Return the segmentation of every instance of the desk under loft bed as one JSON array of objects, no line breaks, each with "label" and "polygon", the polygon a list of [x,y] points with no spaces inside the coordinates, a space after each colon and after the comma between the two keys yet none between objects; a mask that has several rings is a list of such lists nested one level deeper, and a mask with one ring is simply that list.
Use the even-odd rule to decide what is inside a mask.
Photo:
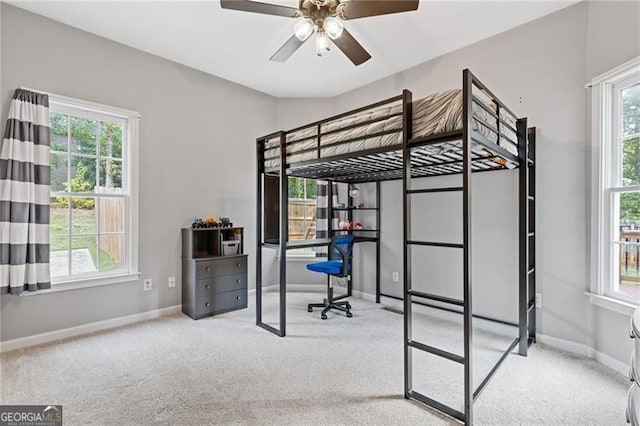
[{"label": "desk under loft bed", "polygon": [[[280,282],[279,328],[264,323],[262,317],[262,249],[278,248],[283,255],[288,249],[326,245],[327,241],[288,241],[288,176],[300,177],[352,184],[375,182],[379,204],[381,181],[402,180],[404,228],[403,235],[404,289],[404,397],[419,401],[468,424],[473,424],[473,403],[510,352],[517,347],[520,355],[526,356],[529,345],[535,341],[535,128],[527,128],[527,118],[519,118],[467,69],[462,72],[462,89],[443,91],[415,101],[407,89],[397,96],[288,131],[280,131],[257,139],[257,226],[256,325],[282,337],[286,335],[286,255],[279,256]],[[519,238],[518,321],[513,323],[472,314],[471,285],[471,173],[519,168]],[[419,241],[412,239],[411,198],[441,192],[459,192],[463,201],[463,242]],[[412,246],[424,246],[461,250],[463,254],[463,298],[456,299],[413,289],[411,279]],[[421,350],[464,365],[464,413],[426,396],[412,388],[412,350]],[[464,354],[458,355],[411,339],[413,304],[446,309],[464,316]],[[474,317],[516,327],[518,335],[478,386],[472,386],[472,321]],[[279,187],[279,226],[277,242],[265,242],[263,228],[264,185],[266,179],[277,180]],[[411,184],[415,178],[462,174],[462,186],[418,189]],[[380,253],[379,232],[371,236],[358,237],[357,242],[376,242],[376,302],[380,301],[379,265]],[[333,217],[330,201],[328,218]]]}]

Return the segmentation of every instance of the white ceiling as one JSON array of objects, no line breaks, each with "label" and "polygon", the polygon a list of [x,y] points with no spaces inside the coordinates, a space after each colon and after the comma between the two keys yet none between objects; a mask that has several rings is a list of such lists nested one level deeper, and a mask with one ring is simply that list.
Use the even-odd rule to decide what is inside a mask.
[{"label": "white ceiling", "polygon": [[[418,11],[346,21],[345,26],[372,55],[372,59],[357,68],[336,47],[321,58],[316,56],[313,43],[307,42],[285,63],[270,62],[269,57],[291,36],[294,19],[220,9],[219,0],[205,1],[145,1],[141,2],[105,1],[13,1],[13,5],[110,39],[278,97],[332,97],[543,16],[573,4],[576,0],[550,1],[421,1]],[[270,2],[297,7],[297,0],[271,0]]]}]

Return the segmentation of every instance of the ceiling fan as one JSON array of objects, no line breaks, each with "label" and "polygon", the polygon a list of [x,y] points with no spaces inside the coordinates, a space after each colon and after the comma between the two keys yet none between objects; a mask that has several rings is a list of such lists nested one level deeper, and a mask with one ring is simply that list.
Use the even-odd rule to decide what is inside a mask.
[{"label": "ceiling fan", "polygon": [[341,21],[380,15],[411,11],[418,9],[419,0],[408,1],[400,0],[383,1],[379,0],[299,0],[299,8],[253,1],[237,0],[221,0],[221,7],[227,9],[287,17],[298,18],[293,27],[294,33],[269,60],[283,63],[308,40],[312,34],[316,33],[316,52],[319,57],[329,49],[331,40],[356,66],[368,61],[372,57],[345,28]]}]

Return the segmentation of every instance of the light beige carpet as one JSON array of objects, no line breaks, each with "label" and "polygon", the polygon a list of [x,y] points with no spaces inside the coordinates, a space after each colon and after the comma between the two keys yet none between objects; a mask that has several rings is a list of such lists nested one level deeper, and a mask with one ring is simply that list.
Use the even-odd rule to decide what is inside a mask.
[{"label": "light beige carpet", "polygon": [[[402,316],[360,299],[352,299],[354,317],[349,319],[334,313],[324,322],[317,313],[306,313],[306,304],[322,298],[317,294],[290,293],[288,336],[281,339],[255,326],[254,308],[196,321],[177,315],[56,343],[0,355],[1,404],[63,404],[65,424],[126,425],[149,424],[186,425],[223,424],[362,424],[449,425],[458,423],[421,405],[403,399]],[[589,359],[535,345],[527,359],[511,354],[475,405],[476,425],[623,425],[627,383],[624,377]],[[439,398],[460,409],[463,371],[459,365],[419,353],[415,354],[414,389]],[[425,343],[458,351],[461,347],[459,319],[417,314],[414,335]],[[476,385],[510,339],[478,330],[475,340]]]}]

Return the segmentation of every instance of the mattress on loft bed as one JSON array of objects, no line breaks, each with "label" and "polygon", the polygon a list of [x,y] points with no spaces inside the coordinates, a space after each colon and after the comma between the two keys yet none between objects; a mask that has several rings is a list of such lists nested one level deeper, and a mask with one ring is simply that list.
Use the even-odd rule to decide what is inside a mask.
[{"label": "mattress on loft bed", "polygon": [[[361,113],[321,124],[320,133],[333,132],[321,137],[320,157],[324,158],[349,153],[354,153],[387,146],[402,144],[402,104],[396,104],[365,111]],[[462,129],[463,113],[463,101],[462,90],[456,89],[435,93],[413,102],[413,139]],[[287,144],[288,164],[293,164],[318,158],[317,141],[317,126],[312,126],[287,134]],[[279,167],[280,141],[277,137],[265,142],[265,169]],[[517,155],[517,147],[498,137],[493,131],[473,120],[474,130],[492,142]],[[496,119],[481,107],[473,103],[474,115],[492,127],[497,128]],[[439,145],[434,152],[445,153],[460,149],[461,141],[454,141]],[[492,110],[496,110],[494,102],[481,92],[474,92],[477,98]],[[499,131],[512,140],[517,141],[516,133],[500,122]],[[515,129],[515,118],[501,109],[500,117]],[[481,146],[474,146],[473,151],[478,154],[492,154]],[[338,130],[358,124],[364,124],[342,131]],[[386,116],[391,117],[370,123],[369,122]],[[340,143],[356,138],[360,139],[352,142]]]}]

